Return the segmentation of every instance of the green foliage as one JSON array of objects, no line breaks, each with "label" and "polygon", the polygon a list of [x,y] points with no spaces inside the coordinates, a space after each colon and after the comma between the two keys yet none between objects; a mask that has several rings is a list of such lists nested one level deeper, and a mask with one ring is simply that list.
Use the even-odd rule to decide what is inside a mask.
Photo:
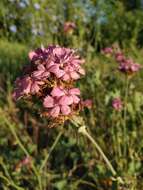
[{"label": "green foliage", "polygon": [[[2,0],[0,3],[1,10],[0,17],[0,21],[1,25],[0,34],[1,37],[5,37],[12,41],[27,42],[34,45],[38,43],[45,43],[45,38],[47,43],[56,43],[76,46],[78,41],[78,48],[87,48],[87,44],[86,41],[88,41],[88,45],[92,46],[97,50],[102,47],[111,43],[117,42],[124,46],[128,47],[127,43],[128,44],[133,45],[139,45],[141,48],[143,44],[142,33],[143,28],[142,19],[143,19],[142,4],[128,1],[111,1],[96,1],[96,2],[89,0],[88,1],[80,0],[74,1],[76,0],[63,0],[61,1],[57,0],[51,1],[47,0],[43,1],[37,1],[39,0],[31,1],[27,0],[17,1],[16,0],[8,1]],[[76,23],[77,27],[76,31],[72,37],[73,38],[66,39],[63,35],[63,30],[62,28],[65,21],[72,21]]]},{"label": "green foliage", "polygon": [[2,39],[0,41],[0,68],[1,80],[4,76],[5,78],[10,77],[12,81],[13,80],[14,80],[17,75],[17,73],[23,66],[28,60],[28,48],[24,45],[14,42],[12,42],[12,43],[6,40]]}]

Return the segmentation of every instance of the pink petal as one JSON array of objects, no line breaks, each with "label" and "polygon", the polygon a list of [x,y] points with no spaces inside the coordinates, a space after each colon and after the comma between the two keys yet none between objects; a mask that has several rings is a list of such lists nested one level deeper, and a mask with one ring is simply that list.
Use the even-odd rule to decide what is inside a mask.
[{"label": "pink petal", "polygon": [[62,105],[71,105],[73,103],[73,99],[72,96],[62,96],[59,101],[59,104]]},{"label": "pink petal", "polygon": [[33,73],[33,77],[38,78],[42,75],[43,71],[41,70],[37,70],[39,71],[34,71]]},{"label": "pink petal", "polygon": [[74,67],[69,65],[67,66],[63,69],[67,72],[73,72],[74,71]]},{"label": "pink petal", "polygon": [[59,47],[57,47],[53,50],[53,54],[54,54],[58,56],[59,56],[63,55],[64,51],[63,48]]},{"label": "pink petal", "polygon": [[31,89],[32,82],[30,78],[31,77],[28,77],[22,80],[22,86],[21,86],[23,90],[23,93],[26,94],[30,93]]},{"label": "pink petal", "polygon": [[48,69],[56,64],[52,61],[51,61],[47,63],[46,64],[46,68]]},{"label": "pink petal", "polygon": [[49,111],[50,116],[54,117],[58,117],[60,112],[60,107],[58,106],[56,106],[50,110],[50,113]]},{"label": "pink petal", "polygon": [[49,68],[49,72],[56,73],[59,69],[59,65],[55,64]]},{"label": "pink petal", "polygon": [[82,68],[81,67],[78,71],[81,75],[85,75],[85,70]]},{"label": "pink petal", "polygon": [[80,95],[80,90],[77,88],[73,88],[69,90],[69,94],[74,95]]},{"label": "pink petal", "polygon": [[38,55],[33,51],[30,51],[28,55],[30,60],[32,60],[34,56]]},{"label": "pink petal", "polygon": [[58,87],[56,87],[52,90],[51,95],[54,97],[59,97],[65,95],[64,91]]},{"label": "pink petal", "polygon": [[138,64],[135,64],[131,65],[131,70],[134,72],[138,71],[140,69],[140,65]]},{"label": "pink petal", "polygon": [[46,96],[45,100],[44,98],[43,106],[47,108],[52,108],[54,105],[54,99],[50,96]]},{"label": "pink petal", "polygon": [[92,100],[88,99],[82,102],[82,104],[83,106],[89,108],[90,109],[91,108],[93,103]]},{"label": "pink petal", "polygon": [[70,74],[72,79],[76,80],[80,78],[80,75],[76,72],[71,72]]},{"label": "pink petal", "polygon": [[35,81],[38,85],[42,85],[46,82],[43,81]]},{"label": "pink petal", "polygon": [[42,75],[42,77],[49,77],[50,75],[50,73],[46,71],[46,73],[45,71]]},{"label": "pink petal", "polygon": [[75,104],[79,103],[80,99],[78,96],[74,95],[72,95],[73,101]]},{"label": "pink petal", "polygon": [[72,112],[71,111],[71,110],[69,106],[61,106],[61,111],[63,115],[67,115]]},{"label": "pink petal", "polygon": [[31,93],[34,94],[38,92],[39,92],[40,88],[38,84],[38,83],[35,82],[37,81],[33,82],[33,84],[31,86]]},{"label": "pink petal", "polygon": [[65,81],[68,81],[70,78],[71,77],[67,74],[66,74],[61,78]]},{"label": "pink petal", "polygon": [[55,66],[50,67],[49,71],[55,74],[57,78],[63,77],[62,76],[66,73],[62,70],[58,68],[60,67],[57,65],[53,65]]},{"label": "pink petal", "polygon": [[43,71],[45,71],[46,70],[44,66],[45,65],[39,64],[41,65],[38,65],[37,69]]},{"label": "pink petal", "polygon": [[61,78],[65,73],[63,70],[59,69],[57,72],[56,74],[55,72],[55,74],[57,78]]},{"label": "pink petal", "polygon": [[17,89],[13,92],[12,97],[15,101],[19,99],[23,96],[22,91],[18,89]]}]

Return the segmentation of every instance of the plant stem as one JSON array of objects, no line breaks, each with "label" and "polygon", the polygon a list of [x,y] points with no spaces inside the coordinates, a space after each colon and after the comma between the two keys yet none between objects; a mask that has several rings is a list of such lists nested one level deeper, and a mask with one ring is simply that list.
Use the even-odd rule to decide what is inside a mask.
[{"label": "plant stem", "polygon": [[[6,124],[7,124],[11,132],[15,138],[18,144],[21,149],[25,154],[26,156],[31,157],[29,153],[23,145],[20,140],[15,131],[15,129],[14,125],[10,123],[7,119],[4,119]],[[41,178],[33,162],[33,160],[31,166],[33,171],[35,174],[35,175],[37,178],[39,186],[39,190],[42,190],[42,185]]]},{"label": "plant stem", "polygon": [[[113,151],[115,153],[115,159],[117,163],[117,150],[116,147],[119,146],[117,145],[117,138],[116,138],[116,134],[118,134],[115,132],[116,129],[115,129],[116,126],[115,126],[115,121],[114,118],[115,118],[115,112],[114,111],[112,117],[113,119],[112,119],[112,123],[111,123],[111,136],[112,136],[112,140],[113,142],[112,143],[113,143]],[[117,145],[117,146],[116,146]]]},{"label": "plant stem", "polygon": [[40,173],[42,170],[45,166],[47,162],[50,155],[56,146],[63,133],[63,131],[60,131],[53,144],[52,147],[51,147],[49,152],[46,156],[42,163],[40,169]]},{"label": "plant stem", "polygon": [[6,181],[9,185],[14,187],[15,189],[20,190],[25,190],[23,188],[18,186],[12,181],[6,177],[0,174],[0,178]]},{"label": "plant stem", "polygon": [[0,178],[1,178],[6,181],[7,181],[7,183],[14,187],[15,187],[15,189],[19,190],[23,190],[25,189],[19,186],[15,183],[10,175],[8,170],[4,162],[2,161],[0,164],[3,169],[4,172],[6,176],[4,176],[0,174]]},{"label": "plant stem", "polygon": [[117,174],[115,170],[108,159],[105,155],[101,148],[100,147],[97,143],[90,135],[87,131],[85,126],[81,126],[78,131],[80,133],[81,133],[87,137],[93,144],[96,148],[103,158],[108,167],[111,171],[113,175],[114,176],[118,175]]},{"label": "plant stem", "polygon": [[120,131],[119,132],[120,128],[120,127],[117,123],[117,138],[116,136],[117,140],[118,154],[118,158],[121,158],[122,152],[121,154],[121,149],[120,136],[119,137]]},{"label": "plant stem", "polygon": [[127,153],[127,140],[125,139],[129,138],[127,136],[127,128],[126,124],[127,116],[127,104],[128,96],[128,92],[129,80],[127,75],[126,77],[125,92],[124,107],[124,112],[123,119],[124,121],[123,128],[124,126],[123,131],[123,135],[124,139],[123,137],[124,143],[124,157],[126,157]]}]

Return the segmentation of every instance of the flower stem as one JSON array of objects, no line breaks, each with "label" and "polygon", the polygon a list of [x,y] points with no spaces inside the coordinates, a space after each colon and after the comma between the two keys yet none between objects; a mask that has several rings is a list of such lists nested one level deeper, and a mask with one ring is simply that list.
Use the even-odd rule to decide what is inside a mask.
[{"label": "flower stem", "polygon": [[1,178],[7,182],[9,186],[10,185],[13,186],[15,189],[20,190],[24,190],[24,189],[16,184],[11,177],[7,168],[2,159],[0,163],[0,164],[3,169],[6,176],[4,176],[1,174],[0,173],[0,178]]},{"label": "flower stem", "polygon": [[117,174],[115,170],[112,165],[108,159],[105,155],[101,148],[100,147],[97,143],[90,135],[87,131],[85,126],[81,126],[78,131],[80,133],[81,133],[87,137],[92,143],[96,148],[103,158],[108,167],[111,171],[114,177],[115,176],[117,175]]},{"label": "flower stem", "polygon": [[123,121],[124,119],[123,128],[124,126],[123,131],[123,135],[124,139],[123,137],[124,143],[124,157],[126,157],[127,153],[127,139],[126,141],[127,137],[127,128],[126,124],[127,116],[127,106],[128,96],[128,92],[129,80],[127,75],[126,77],[125,92],[124,106],[124,110]]},{"label": "flower stem", "polygon": [[53,144],[52,147],[51,147],[49,152],[46,156],[42,163],[40,169],[40,173],[42,170],[45,166],[47,162],[50,155],[56,146],[63,133],[63,131],[60,131]]},{"label": "flower stem", "polygon": [[25,190],[23,188],[18,186],[12,181],[6,177],[0,174],[0,178],[4,180],[9,184],[7,185],[13,186],[15,189],[20,190]]},{"label": "flower stem", "polygon": [[[14,125],[10,123],[7,119],[4,119],[6,124],[7,124],[11,132],[15,138],[18,144],[21,149],[25,154],[26,156],[31,157],[29,153],[23,145],[20,140],[15,131],[15,129]],[[42,185],[41,178],[33,162],[33,160],[31,166],[33,171],[35,174],[35,175],[37,178],[39,185],[39,190],[42,190]]]}]

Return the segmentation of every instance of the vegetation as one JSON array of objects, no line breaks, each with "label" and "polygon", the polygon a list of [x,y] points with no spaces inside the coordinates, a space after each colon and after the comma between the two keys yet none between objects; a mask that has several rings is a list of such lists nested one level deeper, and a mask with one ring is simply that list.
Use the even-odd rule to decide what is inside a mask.
[{"label": "vegetation", "polygon": [[[7,190],[84,190],[143,190],[143,94],[142,81],[143,73],[142,69],[143,39],[142,35],[143,27],[143,4],[142,0],[135,1],[125,0],[108,1],[102,0],[46,0],[42,1],[34,0],[1,0],[0,5],[0,110],[0,190]],[[64,127],[60,126],[49,128],[49,123],[48,119],[44,117],[40,117],[39,110],[39,105],[26,102],[21,100],[16,103],[13,99],[14,81],[21,73],[22,69],[25,64],[30,63],[28,56],[29,51],[41,47],[46,47],[51,44],[53,44],[75,49],[85,60],[84,67],[86,74],[76,85],[80,89],[83,99],[92,99],[92,109],[85,108],[80,114],[76,123],[80,124],[80,119],[83,118],[88,132],[94,141],[93,145],[91,138],[83,133],[79,133],[75,123],[65,122]],[[104,47],[112,47],[114,50],[123,52],[126,57],[132,59],[141,65],[140,70],[127,77],[129,75],[120,71],[118,62],[112,54],[103,52]],[[112,170],[106,162],[100,150],[105,154],[113,168],[117,172],[114,176]],[[66,29],[67,22],[75,23]],[[121,105],[121,109],[116,109],[117,105]],[[95,144],[95,143],[99,145],[100,151]],[[118,99],[122,102],[114,101]]]}]

